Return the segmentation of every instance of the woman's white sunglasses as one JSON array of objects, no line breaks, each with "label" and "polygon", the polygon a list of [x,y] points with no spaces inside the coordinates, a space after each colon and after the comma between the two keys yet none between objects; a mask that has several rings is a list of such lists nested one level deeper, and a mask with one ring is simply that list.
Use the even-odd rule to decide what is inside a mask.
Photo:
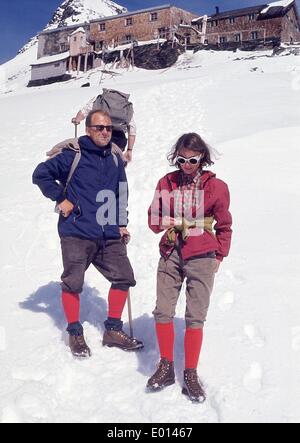
[{"label": "woman's white sunglasses", "polygon": [[201,161],[202,156],[200,155],[198,156],[187,158],[181,156],[177,156],[176,161],[178,163],[182,165],[187,164],[185,163],[190,163],[191,165],[195,165]]}]

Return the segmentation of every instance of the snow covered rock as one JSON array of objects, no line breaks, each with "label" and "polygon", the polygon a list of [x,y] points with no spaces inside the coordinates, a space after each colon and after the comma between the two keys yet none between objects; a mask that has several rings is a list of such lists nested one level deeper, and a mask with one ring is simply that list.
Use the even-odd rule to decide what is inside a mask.
[{"label": "snow covered rock", "polygon": [[116,15],[122,13],[127,12],[126,8],[117,4],[109,0],[65,0],[55,12],[45,29],[54,29],[63,26],[69,26],[77,23],[81,23],[102,17]]}]

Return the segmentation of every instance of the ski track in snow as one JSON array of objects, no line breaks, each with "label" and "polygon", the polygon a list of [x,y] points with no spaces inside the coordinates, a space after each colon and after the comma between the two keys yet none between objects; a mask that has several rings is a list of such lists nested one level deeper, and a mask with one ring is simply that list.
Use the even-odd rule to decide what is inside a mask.
[{"label": "ski track in snow", "polygon": [[[31,184],[31,174],[37,163],[45,159],[45,152],[59,141],[73,136],[73,127],[68,123],[80,106],[98,92],[99,73],[88,73],[92,88],[78,88],[87,79],[30,90],[21,89],[22,77],[17,77],[10,83],[11,93],[0,95],[0,116],[3,126],[0,136],[0,220],[3,231],[0,275],[3,287],[0,315],[0,344],[1,380],[0,421],[4,423],[113,422],[203,423],[300,421],[298,401],[300,388],[300,337],[297,268],[299,257],[295,238],[297,215],[290,220],[289,232],[279,237],[281,226],[275,217],[289,212],[289,203],[300,197],[292,177],[299,169],[297,114],[295,95],[300,96],[292,87],[292,74],[299,63],[297,57],[235,61],[237,54],[217,53],[199,53],[183,55],[175,67],[159,72],[129,71],[116,78],[105,76],[103,85],[130,92],[134,103],[138,134],[133,163],[128,167],[130,226],[132,241],[128,249],[138,284],[132,291],[135,335],[144,341],[146,349],[136,354],[126,354],[121,351],[102,347],[103,322],[106,317],[108,284],[92,269],[88,271],[82,298],[82,317],[86,337],[93,354],[89,361],[75,361],[70,354],[60,302],[59,277],[61,273],[60,246],[56,231],[57,216],[53,211],[54,204],[45,200]],[[229,185],[232,195],[232,210],[234,217],[234,232],[231,256],[223,261],[217,276],[207,323],[199,373],[207,392],[207,402],[202,405],[191,404],[181,391],[184,356],[183,347],[185,296],[183,290],[177,308],[175,354],[176,384],[159,393],[151,394],[145,392],[146,381],[155,369],[159,357],[154,332],[154,323],[151,312],[155,304],[155,277],[158,259],[158,238],[147,227],[147,211],[158,179],[170,170],[165,155],[183,132],[198,132],[215,146],[221,154],[213,168]],[[289,139],[292,164],[280,164],[281,148]],[[273,91],[286,90],[282,114],[276,112],[283,97]],[[23,71],[14,60],[16,72]],[[0,85],[5,76],[0,68]],[[226,112],[219,105],[227,102]],[[262,69],[251,72],[255,65]]]}]

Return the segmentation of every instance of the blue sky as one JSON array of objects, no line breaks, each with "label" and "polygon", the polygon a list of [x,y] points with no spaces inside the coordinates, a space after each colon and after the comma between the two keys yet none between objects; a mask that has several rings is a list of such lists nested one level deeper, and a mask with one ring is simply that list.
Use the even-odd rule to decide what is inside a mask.
[{"label": "blue sky", "polygon": [[[1,5],[0,24],[0,28],[4,37],[0,50],[0,64],[14,57],[19,49],[33,36],[43,29],[43,28],[50,19],[53,13],[63,0],[5,0]],[[217,4],[221,10],[227,10],[261,4],[267,3],[274,0],[188,0],[176,0],[172,1],[164,0],[126,0],[116,2],[126,7],[131,11],[135,10],[169,3],[196,13],[212,13]]]}]

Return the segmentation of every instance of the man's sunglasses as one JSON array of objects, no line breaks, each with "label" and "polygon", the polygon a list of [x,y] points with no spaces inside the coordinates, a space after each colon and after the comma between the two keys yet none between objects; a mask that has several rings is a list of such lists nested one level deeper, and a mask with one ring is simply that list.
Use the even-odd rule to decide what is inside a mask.
[{"label": "man's sunglasses", "polygon": [[187,158],[181,156],[177,156],[176,161],[178,163],[182,165],[187,164],[185,163],[190,163],[191,165],[195,165],[200,162],[202,156],[200,155],[198,156]]},{"label": "man's sunglasses", "polygon": [[111,125],[90,125],[89,128],[92,128],[96,131],[103,132],[105,128],[107,132],[112,132],[113,126]]}]

